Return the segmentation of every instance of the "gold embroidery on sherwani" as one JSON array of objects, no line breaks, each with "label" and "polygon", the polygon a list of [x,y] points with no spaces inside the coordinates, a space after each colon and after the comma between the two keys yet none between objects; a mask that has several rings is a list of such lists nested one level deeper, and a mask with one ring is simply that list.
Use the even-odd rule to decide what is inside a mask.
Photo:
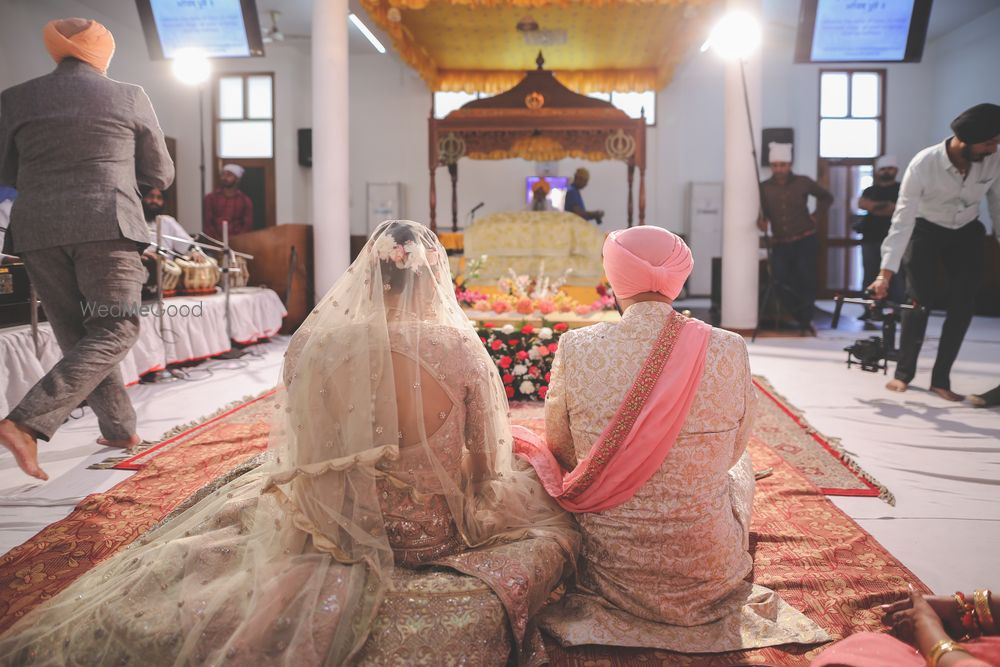
[{"label": "gold embroidery on sherwani", "polygon": [[567,500],[573,500],[583,493],[604,470],[611,459],[621,446],[633,427],[670,357],[677,339],[688,318],[671,311],[652,349],[620,407],[598,452],[594,455],[587,468],[569,487],[561,496]]}]

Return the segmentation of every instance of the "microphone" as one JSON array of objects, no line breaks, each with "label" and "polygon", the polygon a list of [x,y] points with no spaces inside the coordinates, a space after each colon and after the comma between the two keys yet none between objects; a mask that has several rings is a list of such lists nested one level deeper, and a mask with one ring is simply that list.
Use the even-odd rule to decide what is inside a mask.
[{"label": "microphone", "polygon": [[471,209],[470,214],[470,215],[475,213],[478,210],[484,206],[485,202],[481,202]]}]

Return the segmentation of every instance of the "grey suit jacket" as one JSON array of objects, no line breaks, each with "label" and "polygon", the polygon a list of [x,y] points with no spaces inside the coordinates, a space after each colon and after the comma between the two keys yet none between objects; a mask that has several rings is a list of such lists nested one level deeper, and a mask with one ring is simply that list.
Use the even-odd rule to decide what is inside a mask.
[{"label": "grey suit jacket", "polygon": [[174,168],[153,108],[143,88],[110,79],[80,60],[66,59],[51,73],[0,92],[0,182],[15,187],[19,193],[12,210],[5,248],[16,253],[70,244],[126,238],[148,245],[148,230],[143,216],[138,184],[165,189],[173,182]]}]

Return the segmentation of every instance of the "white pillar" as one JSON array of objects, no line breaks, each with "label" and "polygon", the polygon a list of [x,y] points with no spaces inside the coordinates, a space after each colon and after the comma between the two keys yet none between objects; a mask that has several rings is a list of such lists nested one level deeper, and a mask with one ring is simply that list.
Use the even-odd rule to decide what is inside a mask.
[{"label": "white pillar", "polygon": [[315,278],[314,283],[317,302],[328,291],[350,263],[349,179],[348,28],[347,16],[349,12],[347,0],[315,0],[313,12],[311,47],[312,61],[312,179]]},{"label": "white pillar", "polygon": [[[725,66],[724,175],[722,266],[722,301],[721,324],[724,328],[749,330],[756,328],[758,309],[758,234],[756,223],[759,201],[759,192],[753,160],[739,61],[727,61]],[[761,89],[760,48],[744,64],[755,141],[759,141],[761,129]],[[762,23],[761,0],[728,0],[727,10],[741,9],[750,12]]]}]

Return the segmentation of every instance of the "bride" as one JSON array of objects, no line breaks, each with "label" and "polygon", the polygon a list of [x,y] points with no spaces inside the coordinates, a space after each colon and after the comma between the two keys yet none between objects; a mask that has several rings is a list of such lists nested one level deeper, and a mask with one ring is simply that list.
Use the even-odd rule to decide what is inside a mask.
[{"label": "bride", "polygon": [[283,370],[284,388],[278,395],[268,451],[262,466],[234,479],[83,576],[57,596],[25,616],[0,639],[0,663],[53,665],[136,664],[332,665],[394,661],[505,665],[511,649],[518,662],[537,662],[539,641],[531,617],[571,568],[579,540],[571,519],[548,498],[531,471],[514,464],[506,398],[494,366],[454,296],[447,257],[436,237],[418,222],[386,221],[376,231],[359,256],[291,339]]}]

